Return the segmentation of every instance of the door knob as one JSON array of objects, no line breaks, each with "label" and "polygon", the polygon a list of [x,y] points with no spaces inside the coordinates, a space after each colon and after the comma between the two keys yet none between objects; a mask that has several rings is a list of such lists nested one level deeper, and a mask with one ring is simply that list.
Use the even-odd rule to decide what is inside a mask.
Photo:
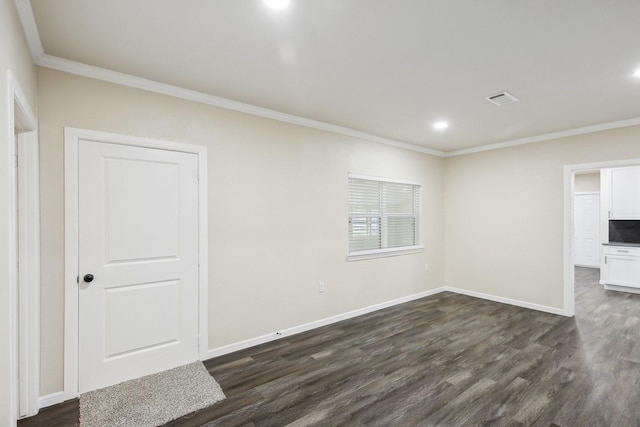
[{"label": "door knob", "polygon": [[89,283],[93,281],[94,277],[92,274],[87,274],[83,276],[83,281]]}]

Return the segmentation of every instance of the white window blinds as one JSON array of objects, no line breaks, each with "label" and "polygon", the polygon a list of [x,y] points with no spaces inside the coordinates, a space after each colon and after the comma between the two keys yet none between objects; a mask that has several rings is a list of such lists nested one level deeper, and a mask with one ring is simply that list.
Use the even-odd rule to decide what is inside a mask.
[{"label": "white window blinds", "polygon": [[374,178],[349,176],[348,193],[349,235],[349,254],[395,249],[413,248],[418,245],[419,203],[419,185]]}]

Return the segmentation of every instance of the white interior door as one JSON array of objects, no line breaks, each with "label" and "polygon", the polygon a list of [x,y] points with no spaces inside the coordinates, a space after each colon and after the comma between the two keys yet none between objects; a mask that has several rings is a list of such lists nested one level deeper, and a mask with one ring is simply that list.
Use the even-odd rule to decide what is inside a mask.
[{"label": "white interior door", "polygon": [[78,218],[79,280],[79,369],[79,389],[82,393],[192,362],[198,359],[198,162],[196,154],[81,140],[78,147],[79,214]]},{"label": "white interior door", "polygon": [[600,252],[599,223],[600,218],[599,209],[599,194],[574,195],[574,265],[598,268],[600,264],[599,261]]}]

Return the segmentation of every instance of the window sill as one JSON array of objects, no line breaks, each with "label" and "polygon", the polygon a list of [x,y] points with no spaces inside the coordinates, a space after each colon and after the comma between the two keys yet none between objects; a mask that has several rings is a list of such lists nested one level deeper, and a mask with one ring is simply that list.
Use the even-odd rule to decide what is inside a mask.
[{"label": "window sill", "polygon": [[424,252],[424,246],[410,246],[407,247],[383,249],[369,250],[365,251],[355,252],[347,254],[346,260],[350,262],[371,259],[405,255],[419,253]]}]

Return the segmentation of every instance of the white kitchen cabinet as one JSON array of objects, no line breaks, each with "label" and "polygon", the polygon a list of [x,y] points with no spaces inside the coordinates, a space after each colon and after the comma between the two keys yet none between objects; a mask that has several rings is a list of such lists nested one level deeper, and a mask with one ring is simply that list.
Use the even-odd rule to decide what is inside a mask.
[{"label": "white kitchen cabinet", "polygon": [[628,220],[636,220],[640,219],[640,166],[627,167],[608,169],[610,186],[609,191],[609,205],[610,209],[609,214],[609,219]]},{"label": "white kitchen cabinet", "polygon": [[636,288],[640,288],[640,247],[612,246],[605,246],[604,251],[605,260],[603,274],[603,284]]}]

